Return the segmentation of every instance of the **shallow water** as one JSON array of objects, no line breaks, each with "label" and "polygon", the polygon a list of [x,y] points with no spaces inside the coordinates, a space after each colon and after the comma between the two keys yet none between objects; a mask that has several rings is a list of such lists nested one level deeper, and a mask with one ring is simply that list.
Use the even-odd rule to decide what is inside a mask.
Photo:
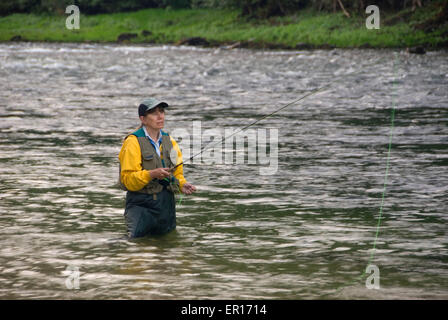
[{"label": "shallow water", "polygon": [[[0,284],[0,298],[127,299],[279,299],[362,298],[371,299],[448,298],[448,230],[447,226],[448,156],[448,53],[432,52],[422,56],[387,50],[342,50],[297,52],[203,49],[172,47],[59,44],[0,44]],[[136,106],[146,95],[162,98],[171,104],[167,114],[166,131],[173,132],[181,128],[193,133],[193,121],[200,122],[203,131],[210,129],[239,128],[328,83],[330,87],[258,123],[254,129],[278,130],[278,164],[273,175],[259,175],[260,164],[214,164],[198,161],[184,165],[185,177],[199,188],[195,195],[185,196],[177,207],[177,230],[165,236],[128,241],[124,239],[124,192],[114,188],[122,137],[138,125]],[[367,289],[360,277],[370,260],[380,269],[380,290]],[[393,134],[386,190],[378,237],[375,242],[386,170],[390,129]],[[80,269],[79,290],[71,290],[66,287],[67,267]],[[391,128],[391,115],[395,106],[395,122]]]}]

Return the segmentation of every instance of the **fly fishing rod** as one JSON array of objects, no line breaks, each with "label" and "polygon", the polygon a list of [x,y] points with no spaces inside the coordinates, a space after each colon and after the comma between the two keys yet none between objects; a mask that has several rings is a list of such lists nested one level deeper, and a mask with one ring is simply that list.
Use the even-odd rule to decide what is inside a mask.
[{"label": "fly fishing rod", "polygon": [[[304,99],[309,96],[321,91],[326,88],[330,86],[332,83],[328,83],[330,84],[325,85],[306,94],[298,99],[295,100],[285,105],[271,113],[262,117],[261,118],[246,126],[226,137],[223,137],[221,141],[217,141],[215,144],[224,142],[226,140],[236,134],[243,131],[261,121],[286,108]],[[195,157],[203,153],[208,147],[213,145],[213,141],[207,145],[203,147],[200,151],[188,159],[184,161],[169,169],[170,171],[174,171],[177,167],[183,164],[187,161],[187,162],[192,160]]]}]

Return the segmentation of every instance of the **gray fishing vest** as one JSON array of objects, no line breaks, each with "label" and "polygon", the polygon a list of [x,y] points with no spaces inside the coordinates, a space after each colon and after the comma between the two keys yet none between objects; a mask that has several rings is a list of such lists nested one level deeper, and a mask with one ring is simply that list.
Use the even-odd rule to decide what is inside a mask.
[{"label": "gray fishing vest", "polygon": [[[169,134],[162,131],[162,159],[157,153],[154,147],[144,133],[143,128],[142,128],[131,134],[136,136],[138,140],[141,152],[141,159],[142,169],[150,171],[154,169],[163,167],[170,168],[176,165],[172,160],[170,155],[173,147]],[[163,180],[153,179],[145,186],[136,192],[151,194],[155,195],[163,190],[164,184],[168,190],[174,193],[180,193],[179,182],[172,174],[169,177]],[[121,163],[119,169],[119,185],[124,190],[128,190],[121,181]]]}]

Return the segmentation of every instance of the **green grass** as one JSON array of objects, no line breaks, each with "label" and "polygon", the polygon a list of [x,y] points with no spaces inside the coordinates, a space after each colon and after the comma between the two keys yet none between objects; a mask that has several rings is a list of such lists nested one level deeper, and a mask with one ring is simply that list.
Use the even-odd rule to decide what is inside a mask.
[{"label": "green grass", "polygon": [[[69,30],[65,28],[65,21],[68,15],[56,16],[25,14],[15,14],[0,18],[0,41],[8,41],[14,36],[20,35],[24,39],[30,41],[86,42],[115,42],[121,33],[137,33],[138,37],[130,41],[134,43],[175,43],[182,39],[196,36],[205,38],[215,45],[233,43],[239,41],[248,43],[253,47],[269,47],[275,45],[284,48],[292,48],[298,43],[306,43],[318,46],[327,45],[339,47],[358,47],[366,44],[375,47],[401,47],[421,45],[437,46],[445,40],[448,29],[447,24],[428,34],[421,31],[415,31],[412,26],[431,15],[424,8],[413,13],[407,13],[411,20],[406,23],[400,22],[393,25],[382,25],[380,30],[368,30],[365,26],[365,18],[361,17],[347,18],[341,14],[321,13],[305,10],[296,15],[260,21],[247,21],[238,17],[238,11],[213,9],[181,10],[149,9],[133,12],[86,16],[81,14],[80,30]],[[152,31],[152,35],[144,37],[140,34],[142,30]]]}]

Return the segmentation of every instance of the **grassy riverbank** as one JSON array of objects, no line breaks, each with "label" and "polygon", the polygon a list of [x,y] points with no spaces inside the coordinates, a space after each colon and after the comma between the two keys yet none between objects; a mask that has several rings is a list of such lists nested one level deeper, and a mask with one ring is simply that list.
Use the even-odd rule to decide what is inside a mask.
[{"label": "grassy riverbank", "polygon": [[[0,18],[0,41],[20,40],[25,41],[80,42],[116,42],[121,34],[123,41],[133,43],[182,43],[182,40],[193,37],[201,37],[197,44],[208,46],[229,45],[258,48],[282,48],[286,49],[316,47],[400,47],[423,46],[431,48],[447,47],[448,23],[441,24],[429,31],[418,27],[436,14],[435,8],[423,7],[413,12],[409,9],[389,15],[381,12],[381,28],[377,30],[368,30],[365,25],[365,17],[354,17],[348,18],[341,13],[318,13],[308,10],[302,11],[295,15],[259,21],[255,20],[250,21],[240,18],[237,11],[212,9],[189,9],[181,10],[149,9],[133,12],[94,15],[88,16],[81,14],[79,30],[68,30],[65,26],[65,21],[68,15],[54,15],[15,14]],[[191,41],[186,44],[195,44]]]}]

